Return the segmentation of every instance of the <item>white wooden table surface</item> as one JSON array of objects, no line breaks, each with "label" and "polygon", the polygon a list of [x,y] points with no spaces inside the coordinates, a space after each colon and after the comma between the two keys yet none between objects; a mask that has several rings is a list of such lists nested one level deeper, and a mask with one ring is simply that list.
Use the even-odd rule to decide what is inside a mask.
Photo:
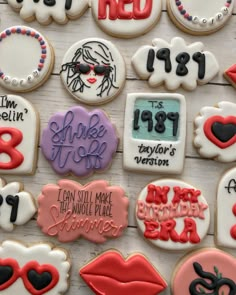
[{"label": "white wooden table surface", "polygon": [[[101,37],[112,41],[118,47],[125,59],[127,66],[127,79],[125,88],[119,96],[111,102],[100,107],[110,114],[112,122],[116,125],[121,139],[118,151],[110,169],[101,174],[96,174],[86,179],[79,181],[84,184],[95,179],[107,179],[111,184],[123,186],[130,200],[129,215],[129,226],[122,237],[97,245],[83,239],[78,240],[72,243],[61,244],[55,239],[45,236],[37,226],[35,219],[30,221],[26,226],[20,226],[11,233],[0,232],[0,241],[7,239],[14,239],[26,242],[34,242],[49,241],[68,250],[71,256],[72,266],[70,282],[70,288],[67,294],[74,295],[94,294],[78,276],[78,269],[99,253],[110,248],[118,249],[125,255],[135,252],[141,252],[146,255],[169,283],[176,263],[186,252],[172,253],[154,247],[143,239],[139,233],[136,226],[134,216],[135,201],[140,190],[149,182],[167,175],[145,175],[124,171],[122,167],[122,153],[123,119],[126,97],[127,93],[138,92],[167,92],[162,86],[156,89],[149,88],[146,82],[138,79],[131,66],[131,57],[140,46],[150,44],[153,38],[162,38],[168,41],[175,36],[185,37],[186,42],[203,41],[207,49],[215,54],[220,64],[220,74],[206,86],[199,86],[194,92],[186,92],[181,89],[177,91],[185,95],[187,103],[187,143],[185,165],[183,173],[175,177],[183,180],[202,190],[210,206],[211,212],[211,223],[208,234],[200,246],[214,246],[214,211],[216,204],[216,192],[218,183],[222,174],[228,169],[235,166],[235,163],[224,164],[200,158],[192,144],[193,134],[193,120],[202,106],[211,106],[222,100],[236,102],[236,91],[222,76],[223,71],[236,62],[236,6],[234,9],[235,13],[225,27],[213,35],[202,37],[188,35],[177,29],[170,20],[165,9],[165,3],[160,21],[155,28],[145,35],[134,39],[116,39],[106,34],[98,28],[92,17],[90,9],[79,19],[75,21],[70,21],[67,25],[61,26],[54,23],[45,27],[35,22],[28,24],[21,20],[18,14],[9,7],[6,0],[0,0],[0,32],[11,25],[26,24],[42,32],[51,42],[55,50],[56,60],[54,71],[47,83],[35,91],[22,95],[33,103],[40,113],[41,124],[41,130],[45,127],[51,115],[57,111],[66,110],[77,103],[67,92],[62,85],[59,75],[60,64],[65,53],[70,46],[77,41],[89,37]],[[23,182],[26,189],[37,197],[41,190],[42,186],[48,183],[55,183],[60,177],[54,173],[51,167],[44,158],[39,147],[39,157],[36,174],[32,176],[4,176],[7,181],[17,180]],[[236,250],[224,249],[229,252],[236,255]],[[0,94],[6,94],[5,90],[0,87]],[[170,287],[162,295],[170,294]],[[78,178],[68,177],[78,181]]]}]

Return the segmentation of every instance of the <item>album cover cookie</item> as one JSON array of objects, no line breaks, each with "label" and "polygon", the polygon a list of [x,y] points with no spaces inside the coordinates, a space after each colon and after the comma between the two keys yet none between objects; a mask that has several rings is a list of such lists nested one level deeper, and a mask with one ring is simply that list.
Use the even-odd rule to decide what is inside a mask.
[{"label": "album cover cookie", "polygon": [[21,18],[26,21],[30,22],[36,20],[41,24],[46,25],[50,24],[52,20],[60,24],[64,24],[70,19],[75,19],[80,17],[85,11],[88,7],[88,0],[45,0],[8,0],[8,4],[15,10],[20,13]]},{"label": "album cover cookie", "polygon": [[205,35],[213,33],[217,31],[223,27],[232,15],[234,2],[233,0],[197,0],[199,1],[191,0],[167,0],[167,10],[170,17],[176,26],[185,32],[195,35]]},{"label": "album cover cookie", "polygon": [[32,174],[35,172],[38,150],[39,124],[39,119],[38,114],[30,102],[19,96],[13,95],[0,95],[0,122],[1,120],[0,129],[0,174]]},{"label": "album cover cookie", "polygon": [[2,295],[7,295],[14,294],[17,292],[22,295],[41,295],[45,294],[50,295],[60,295],[65,294],[69,287],[68,283],[69,276],[70,264],[66,250],[60,248],[56,248],[49,244],[45,243],[40,243],[29,246],[27,246],[15,241],[7,240],[2,243],[0,247],[0,291]]},{"label": "album cover cookie", "polygon": [[74,44],[66,53],[63,59],[60,73],[63,84],[69,93],[74,96],[75,99],[87,104],[98,105],[109,101],[116,97],[121,91],[125,82],[126,69],[124,60],[117,48],[109,41],[97,38],[91,38],[82,40]]},{"label": "album cover cookie", "polygon": [[156,295],[162,293],[167,287],[167,283],[160,274],[148,260],[145,256],[140,253],[135,253],[126,258],[119,252],[115,250],[108,250],[97,257],[80,269],[79,274],[94,293],[98,295],[102,294],[105,295],[116,295],[131,294]]},{"label": "album cover cookie", "polygon": [[141,79],[146,80],[151,87],[157,87],[163,84],[169,90],[175,90],[180,87],[190,91],[194,90],[199,85],[204,85],[214,78],[219,71],[219,65],[214,55],[208,51],[204,51],[204,46],[202,42],[197,42],[187,45],[184,39],[175,36],[169,43],[161,39],[154,39],[152,42],[152,46],[146,45],[139,48],[132,58],[132,64],[137,74]]},{"label": "album cover cookie", "polygon": [[60,112],[53,115],[50,119],[47,127],[43,130],[41,142],[42,151],[45,157],[49,162],[56,173],[63,175],[73,174],[76,176],[83,177],[91,175],[94,172],[99,172],[103,171],[109,167],[116,152],[119,142],[115,126],[110,121],[105,112],[99,109],[95,109],[90,112],[82,107],[76,106],[64,112]]},{"label": "album cover cookie", "polygon": [[204,107],[200,110],[200,114],[196,117],[195,122],[195,133],[194,144],[198,152],[202,157],[207,158],[211,158],[217,161],[224,162],[231,162],[236,160],[235,148],[236,146],[236,114],[236,104],[229,102],[224,101],[219,103],[213,107]]},{"label": "album cover cookie", "polygon": [[29,27],[19,25],[7,29],[0,33],[0,86],[15,92],[26,92],[34,90],[43,84],[48,78],[53,70],[54,62],[54,52],[48,40],[39,32]]},{"label": "album cover cookie", "polygon": [[216,232],[215,230],[216,237],[216,241],[219,246],[234,248],[236,248],[236,168],[232,168],[225,173],[221,179],[218,186],[217,197],[216,221]]},{"label": "album cover cookie", "polygon": [[173,295],[199,295],[208,294],[231,295],[236,294],[236,283],[235,278],[236,262],[236,258],[227,253],[215,248],[203,248],[184,257],[177,265],[172,278],[171,286]]},{"label": "album cover cookie", "polygon": [[192,248],[201,243],[202,239],[206,236],[210,222],[210,212],[208,204],[201,191],[182,181],[175,179],[161,179],[148,184],[140,193],[136,205],[136,214],[135,214],[138,227],[145,239],[154,245],[167,250],[184,250]]},{"label": "album cover cookie", "polygon": [[142,35],[146,33],[154,27],[158,22],[161,15],[162,7],[162,0],[136,0],[132,1],[114,0],[91,0],[91,5],[93,16],[99,27],[107,33],[116,37],[127,38],[131,38],[136,37]]},{"label": "album cover cookie", "polygon": [[135,93],[127,95],[124,128],[123,164],[125,169],[140,172],[165,173],[181,173],[184,164],[185,152],[186,124],[186,105],[184,96],[179,94],[161,93]]},{"label": "album cover cookie", "polygon": [[96,243],[103,243],[109,238],[116,238],[120,236],[128,225],[128,200],[123,189],[118,186],[110,186],[108,182],[101,180],[93,181],[85,185],[69,180],[61,180],[56,184],[49,184],[43,187],[41,195],[38,198],[39,205],[37,223],[45,234],[49,236],[56,236],[60,242],[70,242],[82,237]]}]

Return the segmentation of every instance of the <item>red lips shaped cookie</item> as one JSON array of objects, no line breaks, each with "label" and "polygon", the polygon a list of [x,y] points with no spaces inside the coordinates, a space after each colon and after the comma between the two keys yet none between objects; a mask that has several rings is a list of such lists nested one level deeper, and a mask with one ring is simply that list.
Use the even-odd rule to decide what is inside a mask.
[{"label": "red lips shaped cookie", "polygon": [[156,295],[158,294],[167,288],[167,284],[161,276],[144,256],[138,253],[130,256],[126,259],[118,252],[113,250],[105,252],[85,266],[80,271],[80,275],[90,288],[98,295],[122,295],[126,294],[145,295]]}]

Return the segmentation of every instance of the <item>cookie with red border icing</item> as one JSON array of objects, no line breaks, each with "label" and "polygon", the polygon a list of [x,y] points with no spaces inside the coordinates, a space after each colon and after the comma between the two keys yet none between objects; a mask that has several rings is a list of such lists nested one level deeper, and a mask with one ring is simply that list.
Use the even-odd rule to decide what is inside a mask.
[{"label": "cookie with red border icing", "polygon": [[41,195],[38,198],[39,205],[37,223],[45,234],[49,236],[56,236],[60,242],[70,242],[82,237],[96,243],[103,243],[109,238],[116,238],[120,236],[128,225],[128,200],[123,189],[118,186],[110,186],[105,180],[96,180],[84,185],[74,181],[68,180],[61,180],[56,184],[49,184],[43,187]]},{"label": "cookie with red border icing", "polygon": [[40,33],[34,29],[29,27],[18,25],[6,29],[0,33],[0,49],[1,53],[0,58],[0,86],[1,86],[11,91],[20,92],[26,92],[34,90],[46,82],[53,69],[54,63],[54,51],[48,40]]},{"label": "cookie with red border icing", "polygon": [[206,35],[211,34],[217,31],[223,27],[230,18],[232,14],[233,10],[234,2],[233,0],[197,0],[199,1],[191,0],[167,0],[167,10],[169,15],[171,19],[177,27],[183,31],[193,35]]},{"label": "cookie with red border icing", "polygon": [[125,294],[148,295],[159,294],[167,288],[167,284],[160,274],[147,259],[147,258],[140,253],[136,253],[124,258],[120,252],[113,250],[108,250],[97,257],[82,268],[80,269],[79,274],[94,293],[98,295],[102,294],[107,295],[120,295]]},{"label": "cookie with red border icing", "polygon": [[94,19],[102,30],[111,35],[117,37],[127,38],[131,38],[139,36],[144,34],[150,30],[156,25],[160,18],[162,9],[162,0],[108,0],[91,0],[91,7]]},{"label": "cookie with red border icing", "polygon": [[65,294],[68,289],[68,284],[70,265],[68,254],[65,249],[56,248],[49,244],[45,243],[41,243],[29,246],[26,246],[16,241],[6,240],[0,245],[0,271],[1,275],[0,286],[0,291],[2,295],[14,294],[16,290],[22,295],[41,295],[45,294],[50,295],[60,295]]},{"label": "cookie with red border icing", "polygon": [[189,295],[212,294],[226,294],[230,295],[236,294],[236,282],[235,278],[236,264],[236,258],[227,253],[218,249],[212,248],[203,248],[184,257],[177,265],[172,278],[171,286],[173,295],[183,295],[181,294]]},{"label": "cookie with red border icing", "polygon": [[136,212],[135,214],[138,227],[145,239],[154,245],[169,250],[183,250],[192,248],[197,245],[199,245],[207,233],[210,222],[210,213],[208,204],[201,191],[182,181],[175,179],[161,179],[148,184],[140,193],[136,205]]},{"label": "cookie with red border icing", "polygon": [[46,25],[50,24],[52,20],[53,20],[60,24],[65,24],[70,19],[76,19],[80,17],[85,11],[88,7],[88,0],[58,0],[60,1],[54,0],[9,0],[8,3],[13,9],[20,13],[21,18],[26,21],[30,22],[36,20],[41,24]]},{"label": "cookie with red border icing", "polygon": [[232,86],[236,88],[236,64],[232,65],[231,67],[226,70],[225,69],[224,75],[225,79],[229,81],[232,85]]},{"label": "cookie with red border icing", "polygon": [[196,117],[195,122],[195,133],[194,144],[198,152],[202,157],[207,158],[212,158],[217,161],[223,162],[227,162],[236,161],[235,147],[236,145],[236,104],[231,102],[223,101],[212,107],[204,107],[200,110],[200,114]]}]

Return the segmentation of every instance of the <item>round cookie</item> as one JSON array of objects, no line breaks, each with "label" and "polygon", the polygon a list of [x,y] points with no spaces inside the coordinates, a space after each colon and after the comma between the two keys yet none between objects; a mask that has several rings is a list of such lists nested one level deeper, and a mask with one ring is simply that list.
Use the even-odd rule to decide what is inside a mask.
[{"label": "round cookie", "polygon": [[227,253],[215,248],[203,248],[184,257],[177,265],[172,278],[172,282],[171,286],[173,295],[183,295],[181,294],[190,295],[217,294],[231,295],[236,294],[235,272],[236,270],[236,261],[234,257]]},{"label": "round cookie", "polygon": [[117,0],[91,0],[91,5],[93,16],[95,20],[101,28],[103,30],[107,33],[111,35],[116,37],[127,38],[131,38],[136,37],[142,35],[146,33],[154,27],[159,20],[161,15],[162,7],[162,0]]},{"label": "round cookie", "polygon": [[87,239],[95,243],[103,243],[109,238],[117,238],[122,235],[123,231],[128,225],[128,200],[123,189],[117,186],[110,186],[105,180],[96,180],[84,185],[74,181],[64,179],[59,181],[57,185],[53,184],[49,184],[43,187],[41,195],[38,198],[39,205],[37,223],[45,234],[51,237],[56,235],[60,242],[70,242],[82,237]]},{"label": "round cookie", "polygon": [[97,257],[80,269],[79,273],[88,286],[93,290],[95,294],[112,295],[132,294],[141,295],[155,295],[159,294],[167,288],[167,284],[160,274],[152,265],[142,253],[136,253],[124,258],[122,254],[115,250],[108,250]]},{"label": "round cookie", "polygon": [[26,92],[34,90],[43,84],[48,78],[53,70],[54,62],[54,52],[48,40],[39,32],[29,27],[19,25],[7,29],[0,33],[0,86],[12,91],[19,92]]},{"label": "round cookie", "polygon": [[200,243],[207,233],[210,221],[210,213],[208,205],[201,191],[182,181],[174,179],[160,179],[149,184],[140,192],[136,205],[136,211],[135,215],[138,227],[145,239],[149,241],[154,245],[169,250],[184,250],[192,248]]},{"label": "round cookie", "polygon": [[217,161],[222,162],[229,162],[236,161],[235,147],[236,145],[236,138],[235,134],[236,130],[236,104],[229,102],[224,101],[219,103],[214,107],[204,107],[200,110],[200,114],[196,117],[195,122],[195,133],[194,144],[198,152],[202,157],[207,158],[211,158]]},{"label": "round cookie", "polygon": [[185,32],[195,35],[207,35],[216,32],[224,26],[231,16],[233,11],[233,0],[196,0],[167,0],[167,10],[170,17],[176,26]]},{"label": "round cookie", "polygon": [[8,3],[13,9],[20,13],[21,18],[26,21],[30,22],[36,20],[41,24],[46,25],[50,24],[53,20],[60,24],[64,24],[70,19],[75,19],[80,17],[85,11],[88,7],[88,0],[58,0],[60,1],[52,0],[9,0]]},{"label": "round cookie", "polygon": [[41,295],[45,294],[50,295],[61,295],[66,293],[69,287],[68,279],[69,279],[70,262],[68,260],[68,253],[63,248],[56,248],[49,244],[45,243],[40,243],[29,246],[26,246],[16,241],[6,240],[0,245],[0,267],[1,275],[0,290],[2,295],[14,294],[17,292],[22,295]]},{"label": "round cookie", "polygon": [[110,121],[105,112],[99,109],[95,109],[90,112],[83,108],[78,106],[75,106],[64,112],[57,113],[51,117],[46,128],[43,130],[41,142],[41,146],[43,154],[50,163],[57,174],[66,175],[71,173],[77,176],[82,177],[88,176],[95,172],[103,171],[109,167],[117,149],[119,140],[116,133],[116,129]]},{"label": "round cookie", "polygon": [[103,39],[93,38],[82,40],[74,44],[66,53],[63,59],[61,69],[61,78],[68,92],[80,101],[87,104],[98,105],[109,101],[116,97],[119,94],[123,87],[125,82],[126,68],[123,58],[115,46],[110,42]]}]

